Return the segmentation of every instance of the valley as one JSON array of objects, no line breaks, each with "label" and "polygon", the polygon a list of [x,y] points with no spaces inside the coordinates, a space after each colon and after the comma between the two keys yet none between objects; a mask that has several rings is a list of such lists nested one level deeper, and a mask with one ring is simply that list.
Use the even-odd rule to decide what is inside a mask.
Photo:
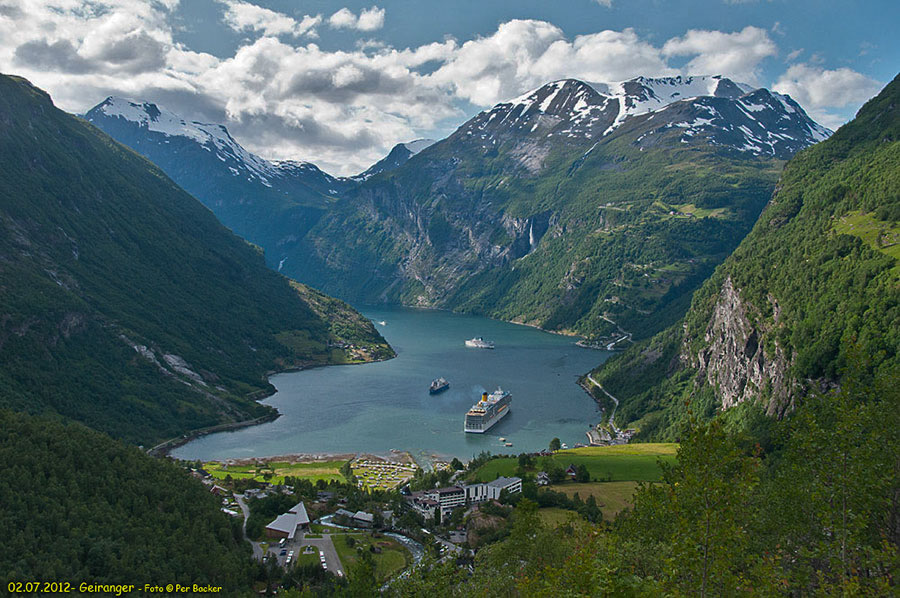
[{"label": "valley", "polygon": [[[635,7],[619,2],[588,3],[610,29],[568,37],[550,21],[518,17],[464,38],[430,6],[444,40],[403,49],[384,8],[355,6],[315,15],[252,2],[0,4],[0,68],[29,75],[0,75],[0,519],[0,578],[11,596],[41,587],[105,595],[220,593],[225,595],[338,596],[893,596],[897,591],[900,452],[900,76],[885,84],[850,68],[889,62],[890,53],[858,38],[830,68],[789,8],[735,32],[712,31],[692,13],[690,30],[626,25],[614,19]],[[710,18],[766,12],[770,3],[723,4]],[[541,10],[587,16],[583,7],[546,5]]]}]

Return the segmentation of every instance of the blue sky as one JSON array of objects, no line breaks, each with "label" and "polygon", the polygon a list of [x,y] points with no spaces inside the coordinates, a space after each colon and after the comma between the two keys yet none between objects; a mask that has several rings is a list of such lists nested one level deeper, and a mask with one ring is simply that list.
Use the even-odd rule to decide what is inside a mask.
[{"label": "blue sky", "polygon": [[224,123],[244,146],[265,157],[309,160],[338,175],[359,172],[398,143],[420,137],[440,138],[482,109],[555,79],[571,76],[591,81],[618,81],[641,75],[718,74],[792,95],[819,122],[833,128],[851,118],[860,105],[896,75],[900,57],[896,26],[900,21],[900,1],[831,2],[807,0],[720,0],[698,1],[626,0],[577,0],[494,2],[489,0],[342,2],[279,0],[0,0],[0,71],[24,75],[51,93],[59,106],[80,113],[112,94],[153,101],[189,118]]}]

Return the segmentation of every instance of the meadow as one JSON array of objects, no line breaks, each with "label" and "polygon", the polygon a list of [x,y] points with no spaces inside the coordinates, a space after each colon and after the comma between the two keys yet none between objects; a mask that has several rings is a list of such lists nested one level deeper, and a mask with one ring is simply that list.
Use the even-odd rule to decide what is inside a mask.
[{"label": "meadow", "polygon": [[294,463],[286,461],[257,464],[228,465],[216,461],[204,463],[203,467],[212,476],[217,479],[224,479],[230,475],[232,479],[248,479],[275,484],[283,484],[285,476],[309,480],[314,483],[320,480],[342,482],[346,481],[340,472],[340,468],[348,461],[339,459],[336,461],[322,461],[303,463]]},{"label": "meadow", "polygon": [[[677,443],[649,443],[611,446],[607,447],[587,447],[557,451],[550,458],[557,465],[565,469],[572,465],[576,467],[583,465],[589,470],[591,481],[604,482],[651,482],[660,480],[662,471],[658,462],[674,464]],[[518,458],[509,457],[491,460],[477,470],[474,477],[479,481],[490,481],[499,476],[514,476],[518,468]],[[534,471],[541,471],[541,458],[538,458]],[[562,489],[558,484],[554,489]]]}]

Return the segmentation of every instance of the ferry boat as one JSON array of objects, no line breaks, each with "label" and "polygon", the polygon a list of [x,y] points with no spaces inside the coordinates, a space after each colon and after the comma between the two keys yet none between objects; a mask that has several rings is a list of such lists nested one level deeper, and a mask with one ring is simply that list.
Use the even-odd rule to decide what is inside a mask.
[{"label": "ferry boat", "polygon": [[441,376],[440,378],[433,380],[430,386],[429,391],[430,394],[437,394],[449,388],[449,382]]},{"label": "ferry boat", "polygon": [[487,431],[510,412],[511,394],[499,388],[489,395],[486,391],[477,403],[470,408],[466,415],[464,431],[468,433],[483,433]]},{"label": "ferry boat", "polygon": [[495,347],[493,341],[486,341],[481,337],[477,337],[465,341],[465,345],[468,347],[486,349],[494,349]]}]

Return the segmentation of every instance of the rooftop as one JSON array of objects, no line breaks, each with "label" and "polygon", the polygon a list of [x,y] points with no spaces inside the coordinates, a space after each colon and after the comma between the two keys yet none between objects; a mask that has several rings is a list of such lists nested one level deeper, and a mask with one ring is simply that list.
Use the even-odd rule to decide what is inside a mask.
[{"label": "rooftop", "polygon": [[505,488],[517,482],[521,482],[521,479],[517,477],[499,477],[494,480],[486,483],[488,485],[494,487]]}]

